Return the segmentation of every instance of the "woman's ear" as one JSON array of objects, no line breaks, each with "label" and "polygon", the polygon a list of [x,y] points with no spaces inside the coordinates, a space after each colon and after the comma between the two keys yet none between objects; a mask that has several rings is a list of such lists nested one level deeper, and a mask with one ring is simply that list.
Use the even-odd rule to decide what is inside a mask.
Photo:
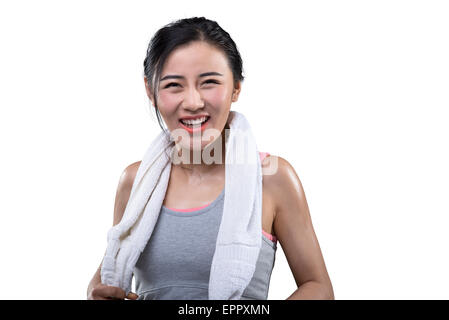
[{"label": "woman's ear", "polygon": [[149,85],[147,77],[144,77],[145,88],[146,90],[147,95],[151,101],[153,106],[155,105],[154,103],[153,94],[150,84]]},{"label": "woman's ear", "polygon": [[234,87],[233,93],[232,96],[232,102],[236,102],[238,99],[241,89],[241,81],[237,81]]}]

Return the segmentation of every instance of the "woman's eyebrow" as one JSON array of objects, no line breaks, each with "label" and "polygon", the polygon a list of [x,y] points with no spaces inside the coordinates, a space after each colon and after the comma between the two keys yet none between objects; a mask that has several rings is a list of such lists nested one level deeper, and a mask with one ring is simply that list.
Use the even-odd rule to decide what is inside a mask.
[{"label": "woman's eyebrow", "polygon": [[[172,79],[185,79],[185,77],[180,75],[168,75],[159,80],[161,81],[160,82],[165,80]],[[213,75],[220,76],[224,76],[220,73],[216,72],[207,72],[199,75],[199,77],[204,77]]]}]

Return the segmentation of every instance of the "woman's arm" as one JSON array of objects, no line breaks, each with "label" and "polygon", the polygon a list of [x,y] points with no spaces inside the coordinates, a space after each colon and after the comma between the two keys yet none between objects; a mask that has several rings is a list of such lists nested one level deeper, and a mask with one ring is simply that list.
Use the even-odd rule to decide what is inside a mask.
[{"label": "woman's arm", "polygon": [[281,245],[296,282],[298,289],[286,299],[334,299],[334,294],[333,289],[325,264],[317,238],[314,231],[304,191],[301,182],[292,166],[283,158],[277,157],[277,171],[274,175],[263,177],[271,180],[272,185],[276,186],[273,190],[276,201],[276,213],[273,226],[276,235]]},{"label": "woman's arm", "polygon": [[[120,178],[116,193],[116,195],[114,207],[113,224],[114,225],[118,224],[121,220],[123,216],[130,194],[132,187],[138,168],[140,165],[140,161],[132,164],[127,167],[123,172]],[[87,295],[88,299],[95,299],[97,295],[95,291],[105,292],[105,286],[101,286],[101,270],[102,262],[99,267],[90,282],[87,289]],[[107,288],[107,295],[116,296],[114,297],[120,296],[121,292],[119,290],[111,289],[112,287]],[[130,293],[128,298],[132,299],[137,297],[134,293]],[[99,290],[93,290],[96,288],[102,288]]]}]

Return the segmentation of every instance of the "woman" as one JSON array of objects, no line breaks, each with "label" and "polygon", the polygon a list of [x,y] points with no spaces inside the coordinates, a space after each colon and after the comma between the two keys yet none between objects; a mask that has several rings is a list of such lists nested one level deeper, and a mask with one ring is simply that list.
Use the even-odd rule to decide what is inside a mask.
[{"label": "woman", "polygon": [[[192,18],[176,21],[159,30],[151,40],[144,63],[144,80],[147,94],[154,107],[161,127],[163,118],[169,133],[183,128],[191,139],[177,141],[181,162],[172,164],[168,185],[159,219],[150,240],[138,260],[134,273],[138,295],[132,292],[125,296],[125,291],[120,288],[102,284],[100,275],[101,265],[88,286],[87,299],[207,299],[207,279],[222,211],[225,180],[225,129],[229,128],[230,109],[232,103],[238,100],[243,79],[241,57],[233,40],[216,22],[203,18]],[[287,299],[334,299],[333,290],[312,224],[304,192],[300,181],[291,165],[283,158],[265,153],[260,153],[263,168],[262,205],[262,245],[253,278],[240,299],[266,299],[274,261],[277,240],[281,244],[298,287]],[[121,176],[116,195],[113,225],[118,224],[122,218],[141,161],[128,165]],[[207,162],[199,155],[209,146],[219,146],[219,161]],[[198,137],[198,133],[206,127],[219,133],[208,142]],[[197,161],[187,161],[196,157]]]}]

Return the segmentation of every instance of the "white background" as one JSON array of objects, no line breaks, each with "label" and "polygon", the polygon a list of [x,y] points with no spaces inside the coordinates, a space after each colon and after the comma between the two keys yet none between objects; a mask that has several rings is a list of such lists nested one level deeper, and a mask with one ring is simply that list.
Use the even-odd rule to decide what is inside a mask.
[{"label": "white background", "polygon": [[[245,114],[252,125],[260,150],[285,158],[295,169],[305,189],[314,226],[333,285],[336,299],[448,299],[449,187],[448,115],[449,99],[449,4],[444,1],[220,1],[2,1],[0,5],[0,144],[1,149],[0,299],[85,299],[87,286],[105,252],[107,232],[112,225],[114,199],[119,177],[126,166],[141,159],[149,143],[160,130],[145,93],[142,66],[149,40],[157,29],[173,20],[193,16],[204,16],[218,22],[235,40],[243,58],[245,79],[240,99],[231,108]],[[296,288],[294,279],[279,244],[268,299],[286,299]]]}]

